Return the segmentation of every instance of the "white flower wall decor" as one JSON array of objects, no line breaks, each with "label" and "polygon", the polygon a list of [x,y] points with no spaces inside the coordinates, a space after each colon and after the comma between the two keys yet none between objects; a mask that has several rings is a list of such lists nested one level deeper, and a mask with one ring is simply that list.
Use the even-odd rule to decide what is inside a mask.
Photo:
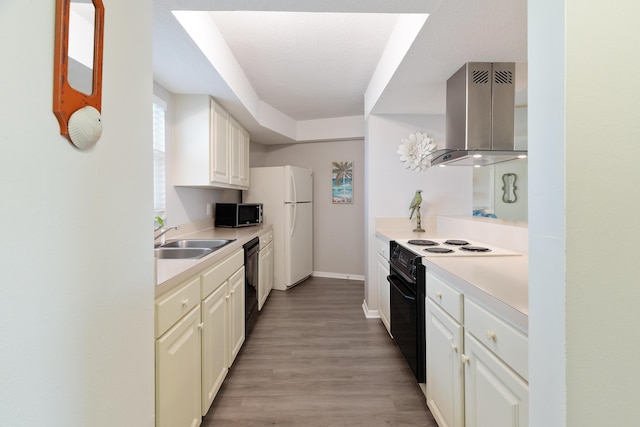
[{"label": "white flower wall decor", "polygon": [[403,138],[397,152],[400,156],[400,160],[404,163],[405,168],[413,170],[417,172],[424,170],[431,165],[432,158],[431,154],[436,150],[437,146],[435,140],[430,137],[425,133],[420,132],[410,133],[408,139]]}]

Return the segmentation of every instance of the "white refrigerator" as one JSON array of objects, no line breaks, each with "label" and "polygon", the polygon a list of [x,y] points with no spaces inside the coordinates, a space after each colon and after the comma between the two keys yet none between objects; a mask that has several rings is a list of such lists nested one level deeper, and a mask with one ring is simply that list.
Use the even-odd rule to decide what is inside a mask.
[{"label": "white refrigerator", "polygon": [[313,207],[312,203],[313,183],[313,170],[287,165],[288,166],[250,168],[250,189],[243,192],[243,202],[252,203],[263,203],[263,219],[265,224],[272,224],[274,233],[274,289],[285,290],[297,284],[311,275],[313,268]]}]

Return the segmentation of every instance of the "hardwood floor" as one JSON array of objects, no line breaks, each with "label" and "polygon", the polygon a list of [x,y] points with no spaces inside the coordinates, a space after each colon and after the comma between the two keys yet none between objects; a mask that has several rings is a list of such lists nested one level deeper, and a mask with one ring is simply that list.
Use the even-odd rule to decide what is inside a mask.
[{"label": "hardwood floor", "polygon": [[424,396],[402,356],[379,319],[365,319],[362,308],[363,295],[363,282],[337,279],[311,278],[286,292],[272,291],[248,339],[230,371],[217,397],[202,423],[203,427],[222,426],[422,426],[437,427],[427,407]]}]

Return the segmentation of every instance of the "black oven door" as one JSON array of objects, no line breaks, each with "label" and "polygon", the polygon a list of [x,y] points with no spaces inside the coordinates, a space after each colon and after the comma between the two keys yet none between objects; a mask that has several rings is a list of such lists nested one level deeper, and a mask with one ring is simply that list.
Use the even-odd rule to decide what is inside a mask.
[{"label": "black oven door", "polygon": [[391,333],[403,355],[415,375],[419,380],[419,352],[418,348],[419,344],[418,333],[418,306],[416,293],[406,285],[400,276],[391,273],[388,277],[390,288],[390,309]]}]

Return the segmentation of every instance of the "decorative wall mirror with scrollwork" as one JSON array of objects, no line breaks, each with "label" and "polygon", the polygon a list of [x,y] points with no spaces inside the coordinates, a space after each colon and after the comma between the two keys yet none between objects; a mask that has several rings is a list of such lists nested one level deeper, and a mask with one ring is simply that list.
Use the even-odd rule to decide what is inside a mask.
[{"label": "decorative wall mirror with scrollwork", "polygon": [[502,201],[505,203],[514,203],[517,201],[517,197],[516,193],[517,187],[516,185],[517,175],[513,173],[506,173],[502,175],[503,186],[502,187],[503,194],[502,195]]},{"label": "decorative wall mirror with scrollwork", "polygon": [[100,138],[102,131],[101,113],[104,11],[102,0],[56,0],[56,20],[55,35],[53,111],[60,125],[60,134],[65,136],[79,149],[91,148]]}]

